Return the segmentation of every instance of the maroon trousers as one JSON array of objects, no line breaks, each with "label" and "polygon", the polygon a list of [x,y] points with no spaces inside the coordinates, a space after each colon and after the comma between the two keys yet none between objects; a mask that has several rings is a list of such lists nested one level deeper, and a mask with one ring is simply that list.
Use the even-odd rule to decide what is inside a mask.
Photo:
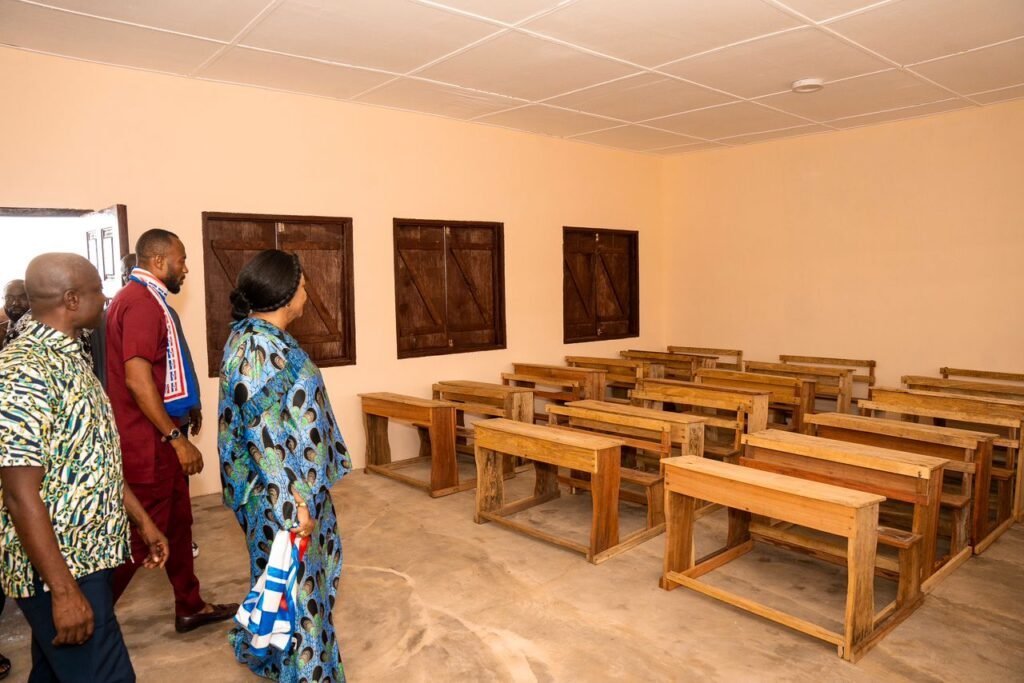
[{"label": "maroon trousers", "polygon": [[[176,616],[191,616],[200,611],[206,605],[201,597],[199,579],[195,576],[192,549],[192,514],[187,479],[176,459],[165,467],[159,467],[158,482],[150,484],[132,484],[131,489],[159,529],[168,538],[169,556],[165,568],[174,592]],[[113,584],[113,598],[116,603],[147,556],[148,548],[133,526],[131,532],[132,560],[115,569]]]}]

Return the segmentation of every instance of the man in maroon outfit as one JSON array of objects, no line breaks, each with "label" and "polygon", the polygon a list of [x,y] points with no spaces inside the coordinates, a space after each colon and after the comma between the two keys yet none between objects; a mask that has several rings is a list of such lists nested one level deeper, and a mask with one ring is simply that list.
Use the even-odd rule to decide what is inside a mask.
[{"label": "man in maroon outfit", "polygon": [[[170,553],[165,567],[175,595],[175,628],[180,633],[205,625],[233,617],[238,604],[218,605],[204,602],[193,566],[191,506],[186,476],[202,471],[202,455],[195,445],[183,437],[165,404],[168,364],[169,322],[165,299],[167,292],[178,293],[188,271],[184,246],[177,236],[165,230],[154,229],[142,234],[135,246],[139,266],[128,283],[114,298],[106,315],[107,387],[122,445],[125,480],[168,541]],[[115,570],[113,591],[115,603],[148,553],[140,537],[132,531],[132,560]]]}]

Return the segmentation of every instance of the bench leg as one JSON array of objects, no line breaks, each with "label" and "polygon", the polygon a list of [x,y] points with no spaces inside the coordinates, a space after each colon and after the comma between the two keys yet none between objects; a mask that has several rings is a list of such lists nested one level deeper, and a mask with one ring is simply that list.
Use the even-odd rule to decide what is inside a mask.
[{"label": "bench leg", "polygon": [[500,462],[500,456],[495,451],[476,446],[475,455],[477,474],[476,499],[476,513],[474,520],[478,525],[487,521],[480,516],[480,512],[495,512],[501,509],[504,501],[503,488],[503,479]]},{"label": "bench leg", "polygon": [[391,455],[388,437],[388,418],[376,415],[364,414],[364,423],[367,441],[366,446],[366,462],[371,465],[386,465],[391,463]]},{"label": "bench leg", "polygon": [[597,463],[597,472],[593,473],[591,490],[593,511],[588,560],[593,562],[595,556],[619,543],[619,522],[618,517],[620,478],[620,448],[615,448],[599,455]]},{"label": "bench leg", "polygon": [[663,574],[658,585],[665,590],[673,590],[679,585],[666,579],[666,575],[670,572],[684,573],[695,565],[693,529],[695,518],[695,499],[669,490],[665,490],[665,511],[666,515],[665,546]]},{"label": "bench leg", "polygon": [[848,571],[848,586],[845,615],[844,643],[839,649],[840,656],[849,661],[853,661],[857,653],[858,646],[870,636],[874,626],[874,587],[875,563],[877,546],[878,504],[857,509],[853,530],[848,539],[847,557]]},{"label": "bench leg", "polygon": [[534,466],[536,477],[534,495],[538,498],[549,497],[547,496],[555,497],[558,492],[557,467],[551,464],[535,461]]},{"label": "bench leg", "polygon": [[664,497],[664,479],[660,479],[646,488],[647,512],[647,528],[651,529],[665,522]]},{"label": "bench leg", "polygon": [[[429,446],[431,459],[431,492],[459,486],[458,466],[455,449],[456,425],[456,412],[454,408],[436,408],[431,410],[431,422],[428,430]],[[421,449],[423,444],[421,440]]]}]

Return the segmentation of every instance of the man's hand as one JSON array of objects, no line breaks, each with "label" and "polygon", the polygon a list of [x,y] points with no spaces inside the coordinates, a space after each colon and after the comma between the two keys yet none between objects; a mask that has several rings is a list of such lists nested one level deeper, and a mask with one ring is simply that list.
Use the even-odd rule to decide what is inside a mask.
[{"label": "man's hand", "polygon": [[166,538],[155,525],[151,522],[143,526],[138,529],[139,534],[144,543],[148,546],[149,553],[147,557],[143,562],[143,566],[149,569],[162,568],[165,564],[169,555],[169,551],[168,542]]},{"label": "man's hand", "polygon": [[53,619],[56,630],[56,636],[51,643],[55,646],[71,646],[84,644],[92,635],[94,630],[94,616],[91,606],[82,593],[77,584],[72,584],[66,591],[54,592],[52,596],[52,609]]},{"label": "man's hand", "polygon": [[196,474],[202,471],[204,465],[202,455],[196,446],[186,439],[182,438],[178,438],[171,442],[173,445],[182,468],[185,474],[189,476]]},{"label": "man's hand", "polygon": [[200,407],[196,406],[189,411],[190,432],[192,436],[197,436],[201,430],[202,424],[202,413]]}]

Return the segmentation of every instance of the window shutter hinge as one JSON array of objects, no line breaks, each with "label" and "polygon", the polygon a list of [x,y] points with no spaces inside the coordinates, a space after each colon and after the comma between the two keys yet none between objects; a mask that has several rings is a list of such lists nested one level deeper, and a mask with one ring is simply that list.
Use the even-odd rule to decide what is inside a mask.
[{"label": "window shutter hinge", "polygon": [[452,347],[454,346],[454,342],[453,339],[449,339],[448,342],[448,347]]}]

